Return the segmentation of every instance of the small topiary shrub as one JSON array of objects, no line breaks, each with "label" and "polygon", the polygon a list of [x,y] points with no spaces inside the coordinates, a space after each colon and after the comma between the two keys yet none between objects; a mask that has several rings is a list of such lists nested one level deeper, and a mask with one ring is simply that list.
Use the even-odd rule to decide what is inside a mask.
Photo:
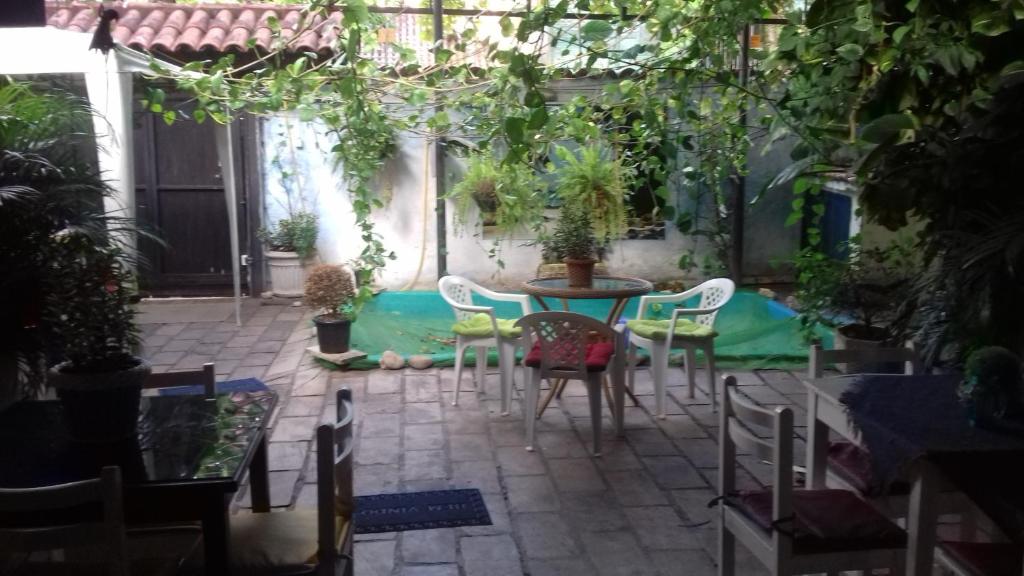
[{"label": "small topiary shrub", "polygon": [[354,303],[356,291],[349,271],[338,265],[319,265],[309,272],[305,285],[304,302],[313,309],[323,310],[325,315],[335,319],[354,319],[355,314]]}]

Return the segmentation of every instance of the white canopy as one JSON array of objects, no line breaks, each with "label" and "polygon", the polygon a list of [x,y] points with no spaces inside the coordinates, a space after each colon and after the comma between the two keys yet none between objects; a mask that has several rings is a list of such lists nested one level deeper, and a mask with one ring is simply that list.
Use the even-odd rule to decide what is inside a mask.
[{"label": "white canopy", "polygon": [[[105,207],[108,214],[135,217],[135,186],[132,121],[132,74],[149,72],[149,56],[121,45],[106,54],[88,49],[92,35],[46,27],[8,28],[0,30],[0,75],[84,74],[89,100],[94,110],[93,124],[97,143],[99,167],[109,185],[115,190],[114,196],[107,199]],[[235,302],[236,322],[240,324],[241,295],[237,208],[231,129],[231,124],[217,125],[217,149],[223,177],[229,222]],[[134,238],[126,238],[127,245],[134,246]],[[171,65],[163,64],[166,69],[178,69]]]}]

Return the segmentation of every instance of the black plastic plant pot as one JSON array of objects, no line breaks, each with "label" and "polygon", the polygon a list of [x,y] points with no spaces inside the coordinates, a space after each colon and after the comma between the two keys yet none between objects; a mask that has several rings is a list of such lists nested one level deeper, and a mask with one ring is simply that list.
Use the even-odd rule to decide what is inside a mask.
[{"label": "black plastic plant pot", "polygon": [[313,321],[317,329],[317,337],[319,348],[322,353],[329,353],[333,354],[347,352],[349,349],[351,326],[351,321],[350,319],[327,315],[322,315],[314,317]]}]

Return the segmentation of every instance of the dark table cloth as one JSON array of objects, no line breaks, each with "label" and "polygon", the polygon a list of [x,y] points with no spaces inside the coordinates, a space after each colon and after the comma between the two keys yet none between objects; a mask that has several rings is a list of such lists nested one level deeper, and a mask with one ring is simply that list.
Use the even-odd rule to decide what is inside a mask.
[{"label": "dark table cloth", "polygon": [[898,478],[915,461],[924,457],[970,498],[1004,530],[1007,536],[1019,542],[1024,541],[1024,436],[979,429],[971,425],[955,394],[960,375],[893,376],[889,375],[865,375],[857,378],[840,398],[871,457],[873,472],[878,481],[887,484]]}]

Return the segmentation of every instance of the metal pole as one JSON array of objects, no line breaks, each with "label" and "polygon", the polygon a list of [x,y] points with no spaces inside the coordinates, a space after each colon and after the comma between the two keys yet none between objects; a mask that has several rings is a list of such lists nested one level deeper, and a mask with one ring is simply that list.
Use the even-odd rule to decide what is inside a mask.
[{"label": "metal pole", "polygon": [[[444,197],[445,191],[444,181],[445,165],[445,142],[442,136],[438,135],[434,142],[434,164],[436,228],[436,244],[437,274],[439,279],[447,274],[446,209]],[[444,38],[443,21],[443,7],[442,0],[432,0],[433,36],[435,44],[435,49],[442,47]],[[438,112],[442,109],[437,107]]]},{"label": "metal pole", "polygon": [[[745,176],[737,172],[732,176],[733,189],[731,238],[732,248],[730,262],[730,270],[734,283],[742,284],[745,222],[745,195],[746,181]],[[743,29],[740,60],[740,83],[745,89],[749,81],[749,59],[751,28],[748,23]],[[747,108],[744,104],[740,114],[740,124],[745,127],[747,122]]]}]

